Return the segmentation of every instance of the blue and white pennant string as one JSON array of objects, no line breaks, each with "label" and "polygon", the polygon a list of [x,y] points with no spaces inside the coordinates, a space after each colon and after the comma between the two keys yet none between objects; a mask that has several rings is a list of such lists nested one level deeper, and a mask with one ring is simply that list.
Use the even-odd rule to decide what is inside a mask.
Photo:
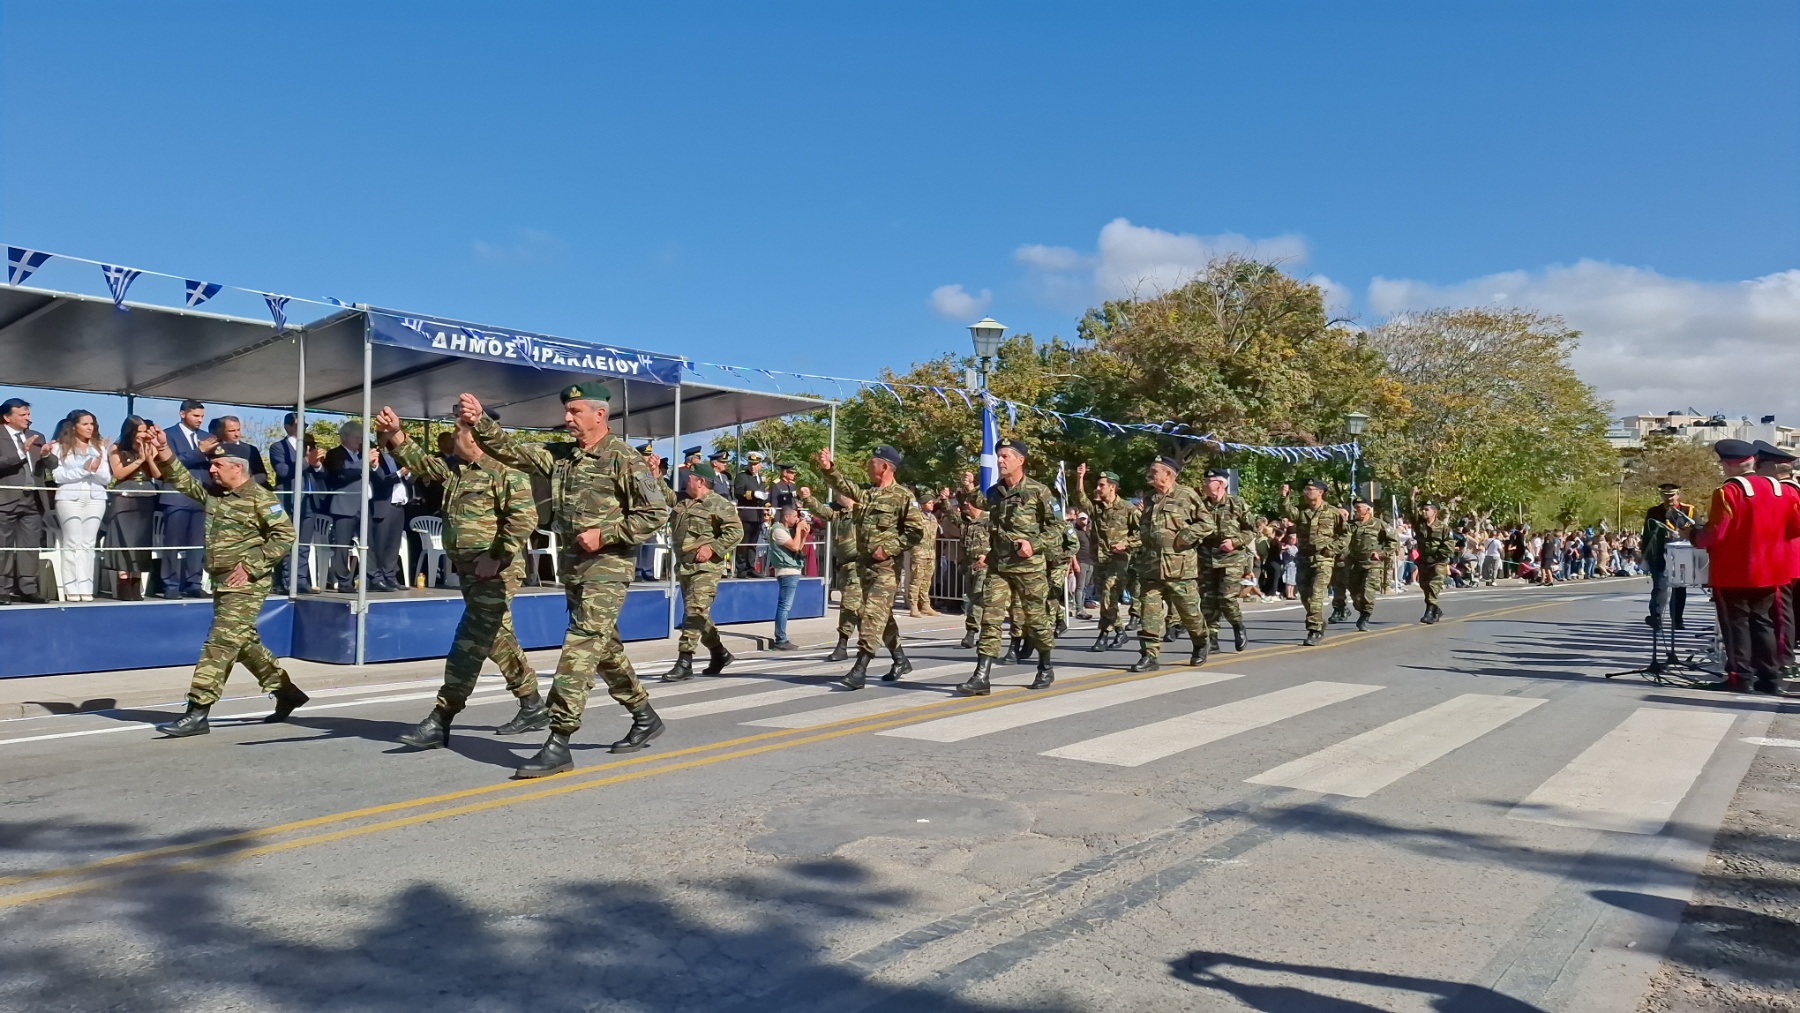
[{"label": "blue and white pennant string", "polygon": [[7,255],[8,285],[21,285],[39,268],[53,256],[49,253],[8,246]]},{"label": "blue and white pennant string", "polygon": [[222,289],[222,285],[195,280],[185,280],[185,305],[190,308],[197,307],[217,295]]},{"label": "blue and white pennant string", "polygon": [[140,270],[119,266],[101,265],[105,280],[111,294],[115,308],[121,311],[128,311],[123,304],[127,291],[134,280],[142,274]]}]

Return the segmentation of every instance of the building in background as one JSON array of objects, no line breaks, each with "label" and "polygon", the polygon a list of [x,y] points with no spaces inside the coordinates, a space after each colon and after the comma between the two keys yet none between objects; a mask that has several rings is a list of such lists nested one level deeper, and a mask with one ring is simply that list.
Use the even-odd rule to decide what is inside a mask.
[{"label": "building in background", "polygon": [[1732,420],[1723,415],[1701,415],[1691,411],[1685,412],[1674,411],[1661,415],[1635,415],[1615,418],[1606,435],[1608,442],[1617,450],[1642,448],[1646,436],[1666,436],[1680,440],[1708,444],[1724,439],[1737,439],[1752,442],[1762,440],[1785,449],[1800,449],[1800,428],[1777,425],[1772,414],[1753,422],[1747,416]]}]

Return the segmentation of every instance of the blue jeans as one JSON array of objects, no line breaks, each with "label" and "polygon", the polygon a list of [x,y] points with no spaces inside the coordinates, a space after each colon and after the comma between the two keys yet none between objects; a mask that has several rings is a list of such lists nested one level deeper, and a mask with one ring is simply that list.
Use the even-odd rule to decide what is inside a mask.
[{"label": "blue jeans", "polygon": [[787,642],[787,621],[795,596],[800,575],[778,576],[778,601],[774,619],[775,637],[776,642]]}]

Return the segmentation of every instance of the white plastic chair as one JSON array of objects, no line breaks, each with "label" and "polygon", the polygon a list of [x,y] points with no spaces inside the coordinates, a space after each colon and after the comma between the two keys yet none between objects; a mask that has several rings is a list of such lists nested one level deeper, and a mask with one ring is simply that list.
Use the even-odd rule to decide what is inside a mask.
[{"label": "white plastic chair", "polygon": [[546,529],[537,529],[536,534],[544,536],[547,540],[547,545],[541,548],[534,547],[527,550],[528,583],[541,586],[540,569],[538,565],[538,557],[545,557],[549,559],[553,581],[561,580],[557,565],[558,555],[558,542],[554,533]]},{"label": "white plastic chair", "polygon": [[[446,554],[443,545],[443,520],[434,516],[420,516],[412,519],[409,525],[411,531],[419,535],[422,546],[420,565],[426,577],[427,586],[434,586],[439,568]],[[451,567],[444,568],[443,586],[449,588],[460,587],[459,579]],[[409,569],[408,578],[410,582],[416,571]]]}]

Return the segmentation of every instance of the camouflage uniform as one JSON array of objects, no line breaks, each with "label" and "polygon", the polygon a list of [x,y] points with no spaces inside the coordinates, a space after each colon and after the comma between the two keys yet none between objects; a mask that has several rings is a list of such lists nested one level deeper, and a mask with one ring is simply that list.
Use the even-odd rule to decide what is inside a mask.
[{"label": "camouflage uniform", "polygon": [[1286,518],[1295,525],[1299,554],[1298,565],[1299,591],[1305,607],[1305,628],[1310,633],[1322,633],[1325,627],[1324,605],[1326,596],[1331,585],[1335,559],[1342,550],[1346,533],[1346,524],[1337,507],[1325,501],[1317,508],[1294,504],[1285,498],[1282,506]]},{"label": "camouflage uniform", "polygon": [[[197,661],[187,699],[196,706],[209,707],[218,700],[235,662],[241,662],[252,672],[263,692],[274,693],[290,683],[285,672],[259,638],[256,623],[271,587],[275,564],[287,557],[296,536],[293,524],[274,492],[251,480],[229,493],[205,487],[165,449],[158,456],[158,463],[172,488],[201,504],[204,514],[204,561],[213,587],[213,620]],[[250,579],[245,586],[233,588],[225,581],[240,563]]]},{"label": "camouflage uniform", "polygon": [[[1078,487],[1074,498],[1077,509],[1089,515],[1095,540],[1096,571],[1092,578],[1100,601],[1098,630],[1121,629],[1123,624],[1118,612],[1121,599],[1130,582],[1132,557],[1140,548],[1139,522],[1140,508],[1116,493],[1112,502],[1100,507]],[[1121,544],[1127,546],[1123,552],[1115,552],[1112,547]]]},{"label": "camouflage uniform", "polygon": [[[911,491],[895,482],[880,488],[860,489],[834,468],[824,472],[834,491],[857,500],[858,505],[853,513],[856,537],[855,557],[862,595],[858,634],[858,652],[874,655],[879,644],[899,648],[899,631],[893,616],[893,604],[898,585],[897,570],[902,556],[921,542],[924,535],[924,518]],[[878,560],[873,554],[879,549],[885,557]]]},{"label": "camouflage uniform", "polygon": [[[683,497],[676,507],[673,519],[673,542],[678,559],[677,575],[684,603],[684,616],[677,651],[683,655],[693,655],[697,644],[702,642],[715,654],[724,651],[724,645],[710,617],[710,610],[720,582],[732,560],[733,553],[744,536],[740,513],[729,500],[708,489],[699,500]],[[694,557],[703,546],[711,546],[712,554],[707,562],[699,562]]]},{"label": "camouflage uniform", "polygon": [[964,519],[961,539],[961,563],[965,593],[965,627],[968,632],[979,634],[981,625],[982,605],[988,571],[986,565],[976,562],[988,553],[990,542],[990,529],[985,514],[978,520]]},{"label": "camouflage uniform", "polygon": [[1071,526],[1063,519],[1061,537],[1052,535],[1045,555],[1046,591],[1044,610],[1045,621],[1054,632],[1058,623],[1064,620],[1068,594],[1069,561],[1079,552],[1079,537]]},{"label": "camouflage uniform", "polygon": [[[465,607],[446,660],[445,679],[436,704],[451,716],[461,711],[476,684],[483,661],[490,658],[498,665],[509,691],[521,699],[538,692],[537,677],[517,641],[510,614],[510,604],[524,575],[523,550],[537,525],[537,513],[529,478],[522,472],[505,466],[485,455],[457,470],[410,439],[392,446],[391,453],[420,481],[442,483],[444,490],[442,508],[445,551],[458,578]],[[505,563],[495,576],[484,579],[476,577],[476,562],[484,555]]]},{"label": "camouflage uniform", "polygon": [[[1066,523],[1057,512],[1047,487],[1026,476],[1010,490],[1000,481],[986,492],[989,535],[988,572],[982,599],[981,631],[976,653],[981,657],[998,658],[1001,654],[1001,626],[1016,602],[1021,612],[1014,618],[1023,624],[1025,635],[1032,647],[1045,654],[1054,648],[1053,623],[1048,621],[1044,602],[1047,595],[1046,565],[1043,557],[1051,551],[1052,540],[1059,542]],[[1028,559],[1018,556],[1017,540],[1028,541],[1034,554]]]},{"label": "camouflage uniform", "polygon": [[[570,620],[548,700],[552,731],[569,735],[578,730],[595,674],[603,678],[613,699],[630,710],[648,699],[618,639],[617,619],[635,569],[638,546],[649,540],[667,519],[667,502],[641,457],[615,433],[608,433],[590,450],[568,441],[546,444],[526,442],[504,431],[493,419],[481,417],[473,428],[480,445],[502,463],[550,479],[551,530],[558,536],[560,577],[564,585]],[[597,529],[602,545],[596,553],[583,553],[576,542],[579,532]]]},{"label": "camouflage uniform", "polygon": [[[1216,502],[1202,494],[1201,505],[1213,516],[1214,530],[1201,545],[1199,564],[1199,593],[1208,636],[1217,638],[1221,619],[1226,620],[1234,630],[1242,626],[1240,594],[1243,579],[1249,575],[1252,562],[1252,547],[1256,534],[1251,510],[1241,497],[1228,494]],[[1233,541],[1233,549],[1227,553],[1220,547],[1225,540]]]},{"label": "camouflage uniform", "polygon": [[1140,650],[1147,658],[1158,658],[1169,606],[1173,606],[1197,646],[1204,643],[1205,620],[1200,611],[1196,585],[1198,573],[1197,547],[1213,532],[1214,517],[1200,502],[1202,497],[1191,487],[1178,484],[1167,494],[1148,492],[1140,518],[1140,561],[1143,595],[1141,610]]},{"label": "camouflage uniform", "polygon": [[840,592],[840,615],[837,631],[840,641],[856,636],[859,630],[863,596],[856,560],[856,532],[853,511],[822,504],[810,494],[802,498],[802,504],[809,513],[830,522],[834,561],[842,580]]},{"label": "camouflage uniform", "polygon": [[931,586],[935,572],[936,548],[939,526],[932,513],[921,510],[924,533],[920,542],[912,550],[909,583],[909,599],[912,615],[931,614]]},{"label": "camouflage uniform", "polygon": [[1390,560],[1399,542],[1392,528],[1382,520],[1373,517],[1368,521],[1354,521],[1349,522],[1345,545],[1345,587],[1358,612],[1365,616],[1373,614],[1375,602],[1381,593],[1385,576],[1384,564]]},{"label": "camouflage uniform", "polygon": [[1424,595],[1427,607],[1436,607],[1444,584],[1445,572],[1455,553],[1454,535],[1448,522],[1442,519],[1431,525],[1421,518],[1414,521],[1413,525],[1418,553],[1418,581]]}]

